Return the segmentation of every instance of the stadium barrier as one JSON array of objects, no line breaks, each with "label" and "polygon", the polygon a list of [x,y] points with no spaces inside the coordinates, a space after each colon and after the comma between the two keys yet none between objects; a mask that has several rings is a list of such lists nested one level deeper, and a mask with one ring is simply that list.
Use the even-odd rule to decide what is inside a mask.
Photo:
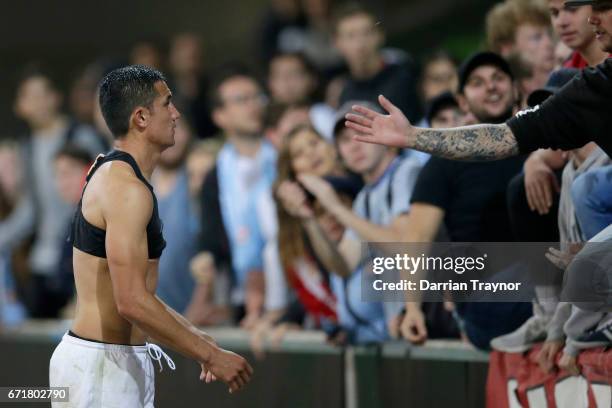
[{"label": "stadium barrier", "polygon": [[[340,348],[326,344],[324,334],[319,332],[289,332],[277,350],[267,350],[264,358],[258,361],[250,351],[248,334],[240,329],[226,328],[206,329],[223,346],[246,356],[256,370],[253,380],[245,390],[234,395],[228,394],[226,387],[219,383],[205,385],[198,380],[200,369],[197,364],[173,352],[166,350],[176,363],[176,371],[171,371],[165,364],[162,373],[156,372],[156,407],[190,407],[194,406],[227,407],[357,408],[432,407],[474,408],[484,407],[488,354],[474,350],[469,346],[455,341],[429,341],[426,346],[412,348],[404,342],[392,342],[381,345]],[[27,323],[15,331],[0,333],[0,386],[48,386],[48,359],[68,327],[68,322],[39,321]],[[20,407],[49,405],[23,403]],[[156,370],[160,369],[155,361]]]}]

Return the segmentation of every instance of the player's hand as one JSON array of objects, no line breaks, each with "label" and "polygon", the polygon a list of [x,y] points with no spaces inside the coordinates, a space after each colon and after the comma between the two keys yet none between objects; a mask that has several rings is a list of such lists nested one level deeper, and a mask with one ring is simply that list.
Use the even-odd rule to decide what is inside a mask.
[{"label": "player's hand", "polygon": [[301,186],[297,183],[288,181],[284,181],[278,186],[276,193],[277,198],[279,199],[284,209],[292,216],[303,219],[312,218],[314,214],[312,210],[308,204],[306,195]]},{"label": "player's hand", "polygon": [[553,341],[546,341],[543,345],[538,354],[537,359],[538,364],[540,368],[545,374],[549,374],[553,372],[555,368],[555,362],[557,354],[560,352],[564,345],[564,340],[555,340]]},{"label": "player's hand", "polygon": [[428,334],[426,328],[424,316],[420,308],[417,307],[413,308],[407,308],[406,313],[402,321],[400,328],[400,332],[405,339],[414,344],[421,344],[425,342]]},{"label": "player's hand", "polygon": [[564,353],[561,358],[559,362],[559,368],[564,370],[575,376],[580,375],[580,369],[577,363],[577,357],[568,355]]},{"label": "player's hand", "polygon": [[531,155],[526,161],[524,165],[524,183],[526,195],[529,207],[533,211],[537,211],[541,216],[548,213],[553,204],[553,198],[555,194],[560,192],[560,187],[554,172],[538,155]]},{"label": "player's hand", "polygon": [[205,382],[206,383],[210,383],[217,380],[217,378],[211,371],[206,368],[205,364],[201,364],[201,369],[200,380]]},{"label": "player's hand", "polygon": [[229,386],[229,392],[232,393],[242,389],[250,380],[253,373],[253,369],[244,358],[230,351],[218,348],[212,352],[213,353],[209,361],[203,364],[203,368],[204,380],[209,377],[211,381],[213,377],[222,381]]},{"label": "player's hand", "polygon": [[364,142],[380,144],[394,147],[407,148],[414,147],[415,129],[403,113],[384,96],[380,95],[378,99],[380,104],[388,113],[387,115],[376,112],[363,106],[357,105],[353,106],[354,113],[350,113],[346,115],[346,127],[351,128],[359,133],[354,139]]}]

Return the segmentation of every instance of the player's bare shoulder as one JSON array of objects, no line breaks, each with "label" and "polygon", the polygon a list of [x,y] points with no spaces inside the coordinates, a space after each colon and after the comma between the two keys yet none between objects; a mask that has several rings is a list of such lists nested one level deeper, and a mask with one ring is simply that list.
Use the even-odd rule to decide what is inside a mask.
[{"label": "player's bare shoulder", "polygon": [[100,223],[100,227],[105,228],[109,217],[131,217],[146,219],[150,218],[153,208],[152,196],[145,184],[140,181],[129,164],[118,160],[103,163],[91,178],[83,196],[83,212],[87,218],[87,212],[93,213],[95,224]]}]

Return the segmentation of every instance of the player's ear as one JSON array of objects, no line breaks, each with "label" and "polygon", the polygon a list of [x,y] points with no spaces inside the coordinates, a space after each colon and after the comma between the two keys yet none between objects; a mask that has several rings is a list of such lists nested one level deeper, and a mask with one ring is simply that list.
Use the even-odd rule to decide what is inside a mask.
[{"label": "player's ear", "polygon": [[144,129],[147,125],[150,117],[150,113],[148,109],[139,105],[133,112],[130,118],[130,122],[138,129]]}]

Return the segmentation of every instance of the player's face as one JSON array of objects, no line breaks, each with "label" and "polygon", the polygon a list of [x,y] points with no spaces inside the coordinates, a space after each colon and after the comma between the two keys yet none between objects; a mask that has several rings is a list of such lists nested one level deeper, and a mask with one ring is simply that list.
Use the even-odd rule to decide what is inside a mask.
[{"label": "player's face", "polygon": [[335,159],[336,159],[334,147],[319,136],[309,129],[304,129],[294,136],[289,144],[289,150],[291,158],[291,164],[293,171],[297,174],[303,173],[324,176],[330,174],[333,170],[335,166]]},{"label": "player's face", "polygon": [[572,7],[568,7],[564,6],[565,0],[549,0],[549,9],[551,17],[551,23],[559,39],[571,49],[581,51],[585,50],[594,38],[593,32],[588,23],[588,19],[590,14],[590,6]]},{"label": "player's face", "polygon": [[172,94],[166,83],[162,81],[159,81],[153,85],[159,95],[154,99],[150,112],[150,122],[148,126],[148,130],[153,140],[164,148],[166,148],[174,145],[174,135],[177,121],[180,117],[180,114],[172,102],[171,98]]},{"label": "player's face", "polygon": [[160,157],[160,165],[166,168],[176,168],[182,164],[185,158],[191,137],[190,129],[186,125],[184,121],[178,121],[177,124],[174,135],[174,145],[163,151]]},{"label": "player's face", "polygon": [[489,65],[485,65],[477,68],[472,72],[466,82],[462,96],[468,110],[482,123],[498,122],[511,112],[514,104],[514,95],[513,84],[510,76],[496,66]]},{"label": "player's face", "polygon": [[386,151],[387,147],[375,144],[364,143],[354,140],[356,133],[353,129],[343,128],[337,136],[337,143],[339,155],[348,169],[356,173],[364,176],[375,170],[377,166],[383,158]]},{"label": "player's face", "polygon": [[596,6],[592,6],[592,13],[589,19],[589,23],[591,24],[595,33],[596,39],[599,43],[601,47],[605,52],[612,53],[612,0],[602,5]]}]

